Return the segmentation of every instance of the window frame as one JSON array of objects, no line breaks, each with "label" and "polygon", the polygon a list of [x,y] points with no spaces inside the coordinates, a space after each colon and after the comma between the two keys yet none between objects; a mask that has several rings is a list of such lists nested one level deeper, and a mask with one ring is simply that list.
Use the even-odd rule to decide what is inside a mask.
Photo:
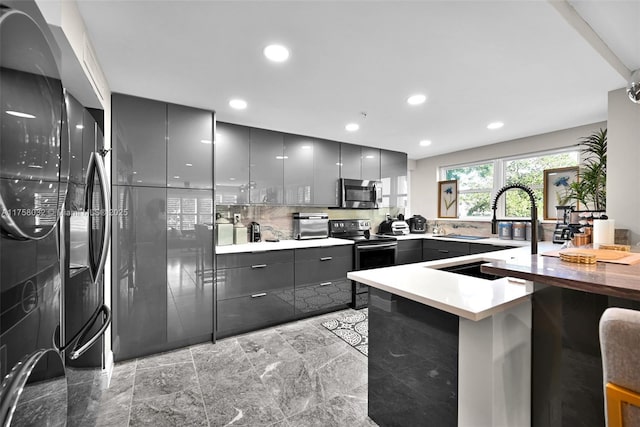
[{"label": "window frame", "polygon": [[[493,188],[490,189],[490,199],[492,202],[499,189],[506,185],[506,167],[508,162],[512,161],[544,157],[556,154],[575,153],[578,159],[578,164],[572,166],[581,166],[582,157],[578,146],[570,146],[561,148],[528,153],[470,162],[439,166],[438,173],[439,180],[446,180],[448,170],[488,164],[493,164]],[[457,220],[474,221],[486,221],[491,220],[492,216],[460,216]],[[505,203],[498,203],[496,215],[501,218],[516,220],[523,219],[522,217],[513,217],[505,218]],[[458,190],[458,194],[485,193],[487,189],[483,189],[461,190],[459,185]],[[501,200],[506,202],[506,198],[501,197]],[[535,186],[534,190],[539,188]]]}]

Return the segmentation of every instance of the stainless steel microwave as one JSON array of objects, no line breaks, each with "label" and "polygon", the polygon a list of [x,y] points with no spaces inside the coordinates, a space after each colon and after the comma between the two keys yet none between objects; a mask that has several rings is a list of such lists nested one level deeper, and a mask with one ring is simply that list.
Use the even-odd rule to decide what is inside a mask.
[{"label": "stainless steel microwave", "polygon": [[382,185],[381,181],[348,179],[340,178],[340,207],[344,208],[361,209],[376,209],[382,202]]}]

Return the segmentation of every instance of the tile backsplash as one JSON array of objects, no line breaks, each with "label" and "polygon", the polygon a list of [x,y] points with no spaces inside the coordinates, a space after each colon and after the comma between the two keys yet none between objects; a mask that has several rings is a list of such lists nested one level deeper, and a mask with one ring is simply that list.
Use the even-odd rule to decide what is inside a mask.
[{"label": "tile backsplash", "polygon": [[284,240],[293,238],[293,213],[299,212],[304,213],[313,213],[318,212],[327,213],[330,219],[369,219],[372,223],[372,232],[376,232],[380,223],[385,220],[387,213],[394,218],[404,212],[403,208],[357,209],[342,209],[315,207],[285,206],[267,206],[252,205],[248,206],[216,206],[216,212],[222,216],[218,221],[224,221],[233,222],[233,214],[240,214],[242,223],[247,227],[253,220],[261,225],[262,239],[277,239]]},{"label": "tile backsplash", "polygon": [[[377,232],[379,224],[385,220],[387,214],[394,218],[399,214],[404,213],[404,208],[356,209],[341,209],[317,207],[249,205],[235,206],[224,206],[217,205],[216,210],[221,217],[218,221],[224,221],[233,222],[233,214],[240,214],[242,224],[246,226],[253,221],[257,222],[261,225],[262,239],[276,239],[285,240],[293,238],[293,213],[300,212],[305,213],[326,212],[330,219],[369,219],[372,223],[372,232]],[[466,221],[427,219],[427,232],[431,232],[436,223],[446,234],[452,233],[468,235],[491,236],[491,221]],[[555,223],[543,223],[543,240],[548,241],[552,240]]]}]

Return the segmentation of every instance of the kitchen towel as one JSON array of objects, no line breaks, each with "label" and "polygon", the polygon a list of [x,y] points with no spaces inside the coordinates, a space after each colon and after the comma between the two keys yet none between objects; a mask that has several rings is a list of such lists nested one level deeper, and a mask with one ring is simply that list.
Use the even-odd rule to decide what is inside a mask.
[{"label": "kitchen towel", "polygon": [[614,244],[615,228],[615,221],[612,219],[595,219],[593,222],[593,244],[597,249],[596,245],[603,244]]}]

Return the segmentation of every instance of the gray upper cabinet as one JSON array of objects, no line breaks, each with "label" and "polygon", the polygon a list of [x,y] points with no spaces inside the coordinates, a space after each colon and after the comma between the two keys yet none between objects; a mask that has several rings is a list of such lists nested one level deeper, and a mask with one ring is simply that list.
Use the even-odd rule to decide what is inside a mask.
[{"label": "gray upper cabinet", "polygon": [[222,122],[217,122],[215,140],[215,175],[216,203],[226,205],[249,204],[249,169],[250,147],[250,128]]},{"label": "gray upper cabinet", "polygon": [[284,164],[284,203],[287,205],[310,205],[314,203],[312,198],[314,177],[314,165],[315,145],[313,140],[307,137],[288,134],[284,134],[284,159],[282,163]]},{"label": "gray upper cabinet", "polygon": [[317,206],[335,207],[339,205],[338,196],[338,181],[340,177],[340,142],[325,140],[315,140],[313,152],[313,177],[312,196],[313,204]]},{"label": "gray upper cabinet", "polygon": [[166,186],[166,120],[167,112],[166,103],[126,95],[114,94],[112,98],[112,144],[114,160],[114,173],[113,184],[124,185]]},{"label": "gray upper cabinet", "polygon": [[212,189],[213,157],[213,113],[209,111],[173,104],[168,104],[167,121],[167,133],[168,137],[167,146],[167,185],[173,188],[193,188]]},{"label": "gray upper cabinet", "polygon": [[362,155],[361,154],[362,164],[362,180],[372,180],[379,181],[381,176],[380,171],[380,149],[367,147],[361,147]]},{"label": "gray upper cabinet", "polygon": [[284,199],[283,194],[283,163],[284,159],[283,146],[283,134],[278,132],[270,131],[261,129],[251,128],[250,133],[250,203],[258,204],[281,205]]},{"label": "gray upper cabinet", "polygon": [[362,179],[362,153],[361,146],[358,145],[342,143],[340,156],[341,170],[340,177],[348,179]]},{"label": "gray upper cabinet", "polygon": [[380,149],[351,144],[341,143],[341,155],[340,159],[341,167],[341,178],[351,179],[374,180],[380,180]]},{"label": "gray upper cabinet", "polygon": [[380,167],[383,192],[383,207],[406,207],[408,194],[407,169],[407,154],[388,150],[380,150],[381,165]]}]

